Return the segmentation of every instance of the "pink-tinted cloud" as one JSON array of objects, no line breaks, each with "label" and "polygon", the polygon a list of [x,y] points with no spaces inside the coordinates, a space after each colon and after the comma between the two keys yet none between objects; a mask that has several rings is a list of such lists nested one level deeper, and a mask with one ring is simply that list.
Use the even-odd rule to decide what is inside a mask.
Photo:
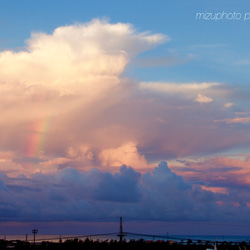
[{"label": "pink-tinted cloud", "polygon": [[227,119],[217,120],[214,122],[223,122],[227,124],[243,124],[250,123],[250,117],[239,117],[235,118],[231,118]]},{"label": "pink-tinted cloud", "polygon": [[144,156],[139,153],[135,143],[131,142],[128,142],[128,143],[117,148],[106,149],[101,152],[99,156],[102,164],[103,165],[105,166],[118,167],[124,164],[135,167],[136,169],[143,168],[147,168],[148,166],[147,162]]},{"label": "pink-tinted cloud", "polygon": [[[104,20],[94,20],[88,23],[59,27],[52,34],[34,33],[28,41],[26,51],[4,51],[0,53],[0,175],[1,209],[2,220],[25,220],[29,218],[40,220],[82,220],[95,216],[119,216],[123,214],[169,220],[211,220],[240,218],[248,213],[249,196],[248,191],[248,158],[243,160],[212,156],[243,148],[246,150],[250,141],[248,127],[247,108],[240,102],[234,89],[224,83],[212,82],[189,83],[163,82],[142,82],[125,77],[125,69],[136,55],[168,40],[167,36],[161,34],[139,33],[129,24],[111,24]],[[165,162],[154,168],[161,160],[171,160],[171,171]],[[186,159],[182,167],[175,167],[176,161]],[[190,158],[203,156],[205,160],[194,162]],[[245,103],[249,96],[245,93]]]},{"label": "pink-tinted cloud", "polygon": [[[226,193],[233,196],[230,198],[235,199],[236,203],[238,198],[242,195],[241,202],[248,203],[250,198],[247,190],[250,184],[249,180],[250,176],[250,170],[249,166],[250,162],[249,157],[239,158],[235,157],[235,158],[222,156],[224,157],[217,157],[201,159],[196,161],[184,161],[182,166],[172,166],[175,172],[182,175],[184,179],[201,186],[203,189],[210,190],[214,192],[222,193]],[[239,192],[238,196],[233,198],[235,192]]]},{"label": "pink-tinted cloud", "polygon": [[[34,33],[27,42],[27,50],[18,52],[6,51],[1,52],[0,89],[2,114],[0,120],[2,126],[0,147],[13,153],[20,164],[23,156],[23,166],[27,166],[32,172],[49,170],[48,166],[58,168],[70,165],[78,169],[88,169],[92,167],[118,167],[123,164],[142,169],[150,167],[149,162],[155,162],[166,159],[223,150],[246,143],[249,139],[241,133],[235,132],[234,128],[225,131],[221,124],[212,122],[224,116],[224,104],[229,102],[229,95],[232,91],[223,84],[215,82],[190,83],[146,82],[141,83],[121,76],[127,66],[130,62],[131,58],[142,52],[168,40],[167,36],[160,34],[137,33],[130,24],[111,24],[104,20],[92,20],[91,22],[57,28],[52,34]],[[198,102],[208,102],[207,96],[213,101],[209,107],[199,106],[193,101],[199,94],[202,98]]]},{"label": "pink-tinted cloud", "polygon": [[105,120],[105,112],[109,107],[121,102],[132,92],[126,88],[131,84],[120,76],[131,58],[140,53],[168,40],[167,36],[161,34],[137,33],[130,24],[111,24],[104,20],[95,19],[88,23],[61,27],[57,28],[52,34],[34,33],[28,41],[26,51],[13,52],[4,50],[0,55],[0,77],[1,115],[0,122],[5,128],[2,132],[1,147],[15,153],[41,160],[40,166],[65,164],[67,157],[72,161],[97,160],[100,154],[100,161],[105,158],[102,153],[112,148],[118,148],[134,139],[132,138],[119,141],[119,137],[114,139],[115,133],[107,138],[107,134],[116,127],[118,134],[121,126]]}]

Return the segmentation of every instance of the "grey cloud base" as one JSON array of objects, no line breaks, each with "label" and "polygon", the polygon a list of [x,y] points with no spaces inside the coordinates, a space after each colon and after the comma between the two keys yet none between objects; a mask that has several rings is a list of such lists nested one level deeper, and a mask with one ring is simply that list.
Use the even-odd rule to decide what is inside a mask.
[{"label": "grey cloud base", "polygon": [[124,216],[134,218],[146,218],[161,221],[221,221],[230,219],[232,221],[242,221],[247,220],[248,208],[245,206],[219,205],[217,201],[223,201],[225,204],[232,199],[232,195],[215,193],[196,187],[171,171],[166,162],[162,162],[150,173],[141,174],[130,167],[124,165],[116,173],[103,172],[97,169],[93,169],[81,173],[70,167],[64,169],[55,175],[36,174],[27,179],[24,175],[19,178],[12,178],[2,175],[0,183],[0,193],[1,197],[0,206],[0,221],[88,221],[95,220],[102,217],[109,218],[116,216]]}]

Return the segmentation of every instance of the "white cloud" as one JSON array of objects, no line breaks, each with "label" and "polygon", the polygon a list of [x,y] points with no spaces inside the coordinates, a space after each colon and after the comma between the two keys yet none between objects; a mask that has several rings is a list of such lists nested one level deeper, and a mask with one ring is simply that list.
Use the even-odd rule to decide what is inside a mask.
[{"label": "white cloud", "polygon": [[147,162],[144,156],[139,153],[135,143],[133,142],[128,142],[119,147],[115,148],[104,149],[100,154],[99,157],[103,166],[119,167],[120,166],[124,164],[126,165],[135,167],[137,169],[147,168],[148,166]]},{"label": "white cloud", "polygon": [[164,82],[140,82],[138,87],[142,90],[147,91],[154,93],[157,93],[172,96],[170,95],[175,96],[183,99],[194,100],[195,98],[195,102],[203,103],[207,103],[212,102],[212,98],[211,98],[206,95],[210,95],[224,98],[227,94],[228,90],[222,88],[222,84],[217,82],[213,82],[209,83],[207,82],[195,83],[197,82],[191,83],[186,83]]},{"label": "white cloud", "polygon": [[38,33],[32,33],[31,37],[27,42],[27,47],[25,51],[14,52],[12,51],[4,51],[0,53],[0,107],[2,120],[13,119],[17,118],[26,120],[43,116],[47,114],[54,115],[69,111],[77,105],[92,102],[105,96],[108,92],[120,87],[121,80],[120,76],[131,58],[139,53],[152,48],[156,45],[165,42],[168,38],[161,34],[137,33],[132,25],[123,23],[111,24],[104,20],[95,19],[88,23],[71,25],[57,28],[52,34]]},{"label": "white cloud", "polygon": [[179,93],[186,94],[190,92],[194,92],[195,93],[198,91],[206,90],[211,89],[215,87],[220,86],[221,84],[216,82],[212,83],[203,82],[201,83],[184,83],[164,82],[140,82],[140,84],[139,85],[141,89],[145,89],[152,90],[157,92],[170,93],[174,94]]},{"label": "white cloud", "polygon": [[195,100],[195,102],[202,103],[209,103],[213,101],[213,99],[204,95],[200,94],[198,94]]},{"label": "white cloud", "polygon": [[17,52],[5,51],[0,53],[0,81],[11,84],[15,81],[22,82],[25,86],[42,85],[54,89],[59,90],[61,94],[78,94],[78,91],[92,92],[101,91],[109,85],[113,85],[118,81],[117,77],[122,73],[130,57],[149,49],[156,45],[165,41],[166,37],[160,34],[137,33],[130,24],[117,23],[113,24],[96,19],[88,23],[56,28],[52,34],[38,33],[33,33],[31,37],[27,42],[28,46],[26,51]]}]

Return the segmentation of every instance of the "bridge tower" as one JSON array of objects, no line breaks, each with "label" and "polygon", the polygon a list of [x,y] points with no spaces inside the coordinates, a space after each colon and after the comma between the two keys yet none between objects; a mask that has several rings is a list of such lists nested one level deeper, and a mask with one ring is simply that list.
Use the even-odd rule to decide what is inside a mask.
[{"label": "bridge tower", "polygon": [[122,243],[124,235],[125,237],[126,235],[127,234],[123,232],[122,219],[122,217],[120,217],[120,227],[119,234],[116,236],[119,236],[120,240],[120,243]]}]

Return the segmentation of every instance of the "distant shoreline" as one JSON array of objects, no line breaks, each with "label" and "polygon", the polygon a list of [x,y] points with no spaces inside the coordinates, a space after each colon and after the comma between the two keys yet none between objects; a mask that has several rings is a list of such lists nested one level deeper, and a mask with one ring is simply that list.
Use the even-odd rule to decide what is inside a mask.
[{"label": "distant shoreline", "polygon": [[[250,235],[157,235],[135,234],[131,234],[127,233],[123,238],[128,241],[133,240],[139,240],[141,239],[151,241],[163,240],[164,241],[170,240],[175,241],[178,243],[186,243],[189,241],[199,243],[197,242],[203,243],[207,241],[220,243],[225,242],[229,242],[238,243],[245,242],[250,243]],[[70,240],[74,239],[83,240],[83,241],[88,238],[92,240],[106,241],[107,240],[119,240],[117,234],[118,233],[108,233],[106,234],[105,233],[101,234],[75,235],[69,234],[65,235],[55,234],[36,234],[36,242],[48,241],[55,242]],[[33,235],[29,234],[0,234],[0,240],[4,240],[11,241],[16,240],[32,242],[34,241]]]}]

